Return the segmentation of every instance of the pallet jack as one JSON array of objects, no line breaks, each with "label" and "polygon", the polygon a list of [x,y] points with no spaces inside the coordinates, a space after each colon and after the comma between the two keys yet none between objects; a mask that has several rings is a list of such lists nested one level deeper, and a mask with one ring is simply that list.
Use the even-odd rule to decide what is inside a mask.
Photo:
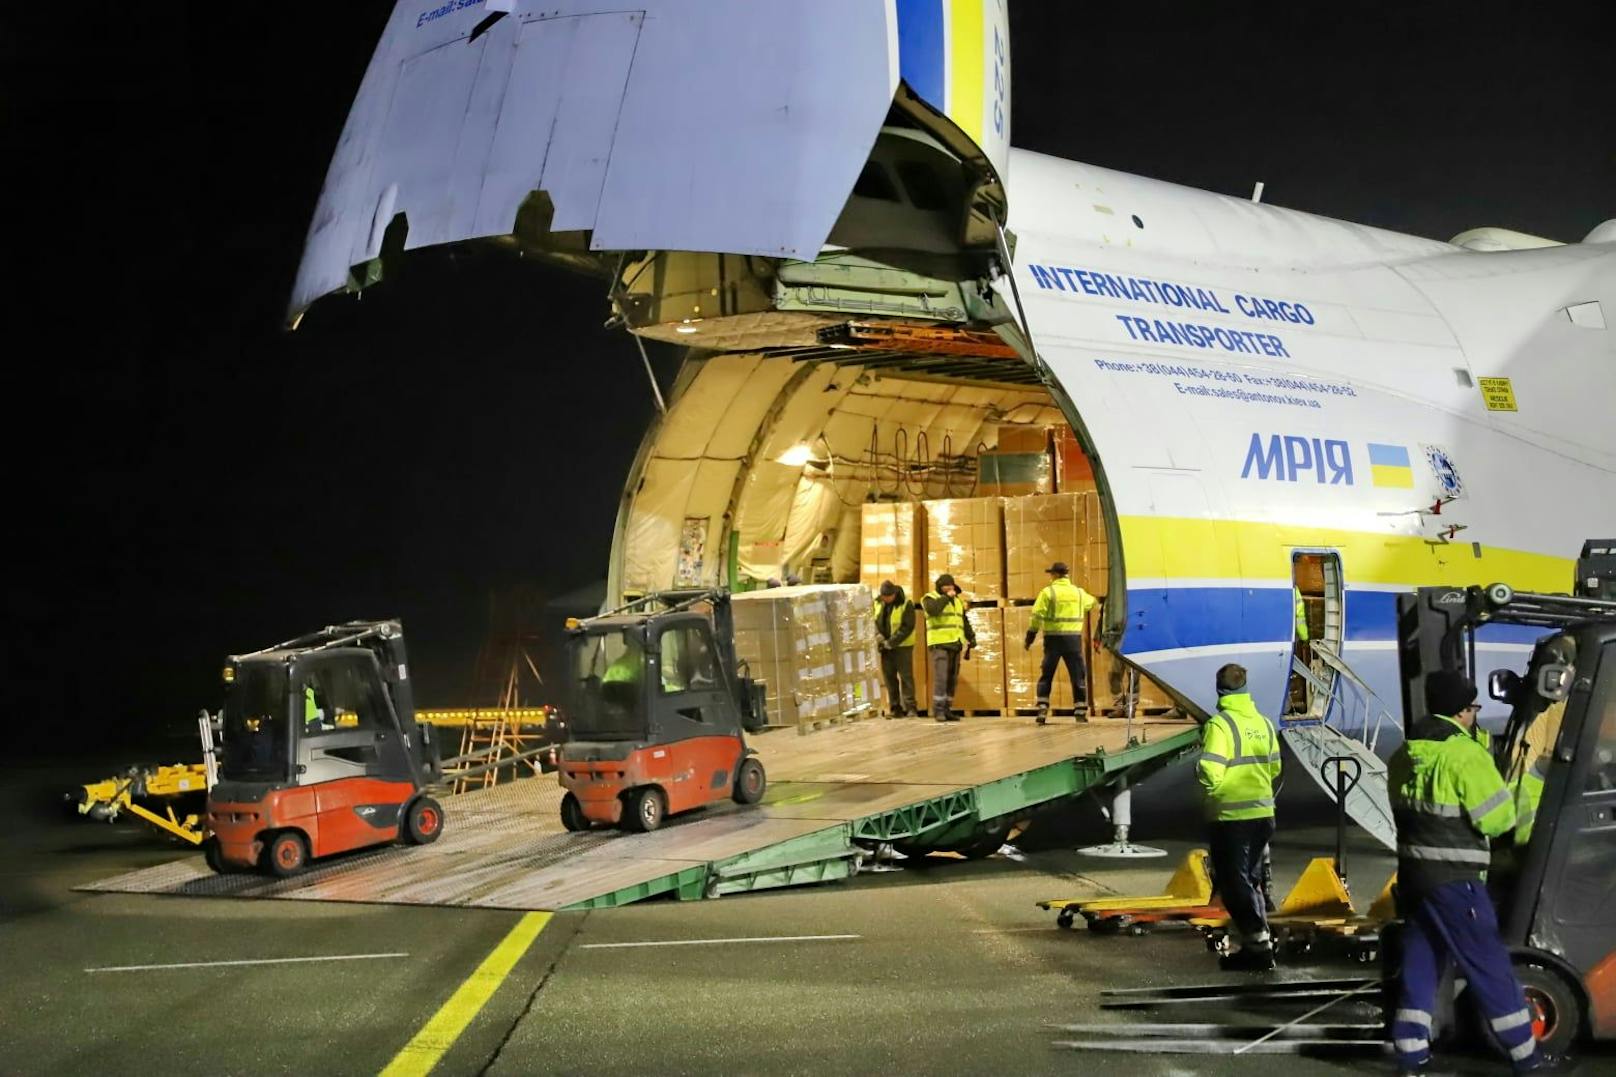
[{"label": "pallet jack", "polygon": [[[1268,918],[1278,948],[1291,954],[1309,954],[1316,949],[1336,951],[1360,963],[1371,963],[1379,958],[1379,927],[1395,916],[1392,895],[1393,880],[1388,880],[1367,915],[1357,914],[1347,882],[1345,845],[1346,797],[1362,776],[1362,763],[1354,756],[1336,756],[1325,760],[1326,784],[1335,786],[1337,810],[1335,857],[1315,857]],[[1057,912],[1057,926],[1069,929],[1082,914],[1091,932],[1146,935],[1159,923],[1185,923],[1202,933],[1210,950],[1221,953],[1229,950],[1228,913],[1216,893],[1207,850],[1195,849],[1188,854],[1160,894],[1098,899],[1058,899],[1039,902],[1038,907]]]}]

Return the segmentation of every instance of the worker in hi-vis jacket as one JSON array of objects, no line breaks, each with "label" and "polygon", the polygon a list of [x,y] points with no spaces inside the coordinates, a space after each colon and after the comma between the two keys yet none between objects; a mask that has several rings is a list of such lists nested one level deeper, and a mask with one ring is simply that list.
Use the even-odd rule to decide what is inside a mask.
[{"label": "worker in hi-vis jacket", "polygon": [[1263,972],[1274,968],[1274,950],[1267,920],[1263,889],[1263,861],[1275,827],[1275,787],[1281,773],[1281,751],[1277,727],[1257,709],[1247,689],[1247,671],[1238,664],[1226,664],[1217,671],[1215,684],[1219,706],[1202,727],[1202,753],[1196,768],[1211,822],[1210,851],[1215,882],[1241,943],[1241,950],[1220,960],[1221,968]]},{"label": "worker in hi-vis jacket", "polygon": [[1491,859],[1491,839],[1509,835],[1517,825],[1515,801],[1477,729],[1476,687],[1464,674],[1441,669],[1426,678],[1425,693],[1431,713],[1414,724],[1388,764],[1388,790],[1396,824],[1398,852],[1397,905],[1403,920],[1398,998],[1391,1035],[1402,1072],[1419,1073],[1429,1064],[1433,1014],[1439,982],[1454,964],[1482,1015],[1518,1073],[1540,1066],[1533,1029],[1533,1015],[1498,928],[1496,913],[1485,883]]},{"label": "worker in hi-vis jacket", "polygon": [[926,615],[926,627],[931,679],[932,713],[936,721],[957,721],[959,716],[951,707],[957,685],[961,662],[969,659],[971,651],[976,646],[976,637],[968,616],[966,603],[951,574],[944,573],[937,578],[934,591],[923,596],[922,607]]},{"label": "worker in hi-vis jacket", "polygon": [[1050,584],[1040,592],[1033,607],[1025,640],[1025,647],[1030,650],[1040,630],[1044,633],[1044,650],[1040,676],[1036,686],[1037,724],[1042,725],[1047,721],[1053,684],[1059,665],[1064,662],[1072,684],[1074,708],[1081,713],[1086,707],[1086,683],[1083,651],[1085,618],[1098,602],[1096,598],[1070,580],[1068,564],[1057,560],[1045,570],[1052,578]]}]

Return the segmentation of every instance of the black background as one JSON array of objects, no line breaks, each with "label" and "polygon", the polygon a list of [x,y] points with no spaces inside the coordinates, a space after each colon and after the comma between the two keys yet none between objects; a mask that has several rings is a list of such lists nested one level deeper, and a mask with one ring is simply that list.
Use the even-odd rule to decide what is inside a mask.
[{"label": "black background", "polygon": [[[10,482],[6,707],[14,745],[87,732],[109,744],[146,742],[216,702],[219,659],[340,618],[400,615],[406,620],[423,703],[473,703],[472,664],[487,632],[491,595],[553,596],[602,577],[620,485],[653,407],[631,341],[600,326],[609,313],[601,282],[502,261],[435,259],[364,295],[318,308],[296,335],[280,329],[303,234],[349,104],[391,4],[351,0],[323,5],[193,4],[50,6],[6,27],[4,43],[8,207],[7,458]],[[1281,8],[1018,1],[1012,4],[1013,140],[1022,147],[1244,197],[1261,178],[1268,202],[1435,238],[1491,224],[1574,242],[1616,211],[1616,150],[1607,4],[1296,4]],[[678,357],[660,348],[653,353],[666,386]]]}]

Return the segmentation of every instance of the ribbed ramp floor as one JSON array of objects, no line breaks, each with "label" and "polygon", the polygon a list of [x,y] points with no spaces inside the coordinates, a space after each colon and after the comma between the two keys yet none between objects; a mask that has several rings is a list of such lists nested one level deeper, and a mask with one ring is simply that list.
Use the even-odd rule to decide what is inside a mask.
[{"label": "ribbed ramp floor", "polygon": [[275,880],[253,874],[213,875],[197,855],[86,885],[83,890],[212,896],[557,910],[616,906],[669,891],[689,899],[839,878],[855,873],[868,844],[885,840],[941,844],[987,820],[1081,792],[1124,770],[1156,767],[1192,748],[1196,738],[1193,722],[1137,720],[1130,730],[1120,721],[1081,723],[1057,719],[1042,728],[1027,720],[967,719],[959,723],[870,719],[805,735],[779,730],[750,738],[769,772],[770,789],[762,806],[709,808],[671,819],[657,833],[628,835],[610,829],[571,835],[559,826],[560,789],[553,776],[511,782],[445,799],[446,829],[437,844],[416,848],[388,847],[331,859],[293,880]]}]

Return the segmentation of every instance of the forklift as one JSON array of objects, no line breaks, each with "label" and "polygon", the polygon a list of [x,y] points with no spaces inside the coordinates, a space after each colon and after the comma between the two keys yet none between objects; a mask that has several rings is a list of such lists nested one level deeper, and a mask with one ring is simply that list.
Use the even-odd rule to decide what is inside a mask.
[{"label": "forklift", "polygon": [[328,627],[258,651],[230,657],[224,671],[223,747],[218,760],[218,779],[209,792],[206,818],[213,835],[203,844],[209,866],[219,872],[254,868],[279,878],[299,874],[316,858],[396,841],[428,845],[440,836],[445,819],[442,807],[425,789],[442,776],[439,751],[430,726],[417,724],[401,623],[389,620],[352,622]]},{"label": "forklift", "polygon": [[1494,670],[1487,679],[1488,695],[1512,708],[1506,726],[1490,739],[1495,762],[1506,779],[1534,766],[1544,785],[1529,839],[1522,847],[1507,836],[1496,843],[1489,879],[1503,934],[1524,988],[1538,1040],[1551,1055],[1563,1052],[1578,1036],[1616,1040],[1616,600],[1517,592],[1503,584],[1464,588],[1426,587],[1398,598],[1399,642],[1405,721],[1426,713],[1425,679],[1440,668],[1475,672],[1475,636],[1495,624],[1542,629],[1524,677],[1511,670]]},{"label": "forklift", "polygon": [[767,724],[763,684],[753,680],[736,656],[730,595],[724,590],[660,591],[593,618],[567,620],[570,708],[567,738],[558,751],[559,781],[567,791],[561,805],[561,820],[568,831],[584,831],[598,824],[645,832],[657,829],[668,816],[727,799],[746,805],[759,803],[767,787],[764,766],[745,742],[745,731],[759,731]]}]

